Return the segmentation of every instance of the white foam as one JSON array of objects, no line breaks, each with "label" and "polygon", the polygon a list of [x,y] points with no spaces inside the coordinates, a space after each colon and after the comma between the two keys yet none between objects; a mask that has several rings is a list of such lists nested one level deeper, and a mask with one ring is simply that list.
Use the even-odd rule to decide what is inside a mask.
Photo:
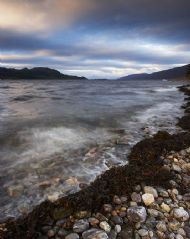
[{"label": "white foam", "polygon": [[174,85],[173,87],[167,87],[169,88],[161,87],[154,90],[156,92],[171,92],[169,91],[173,92],[171,91],[177,91],[177,89]]},{"label": "white foam", "polygon": [[19,137],[25,144],[24,150],[20,154],[18,160],[14,164],[14,166],[22,163],[38,161],[41,159],[49,159],[52,155],[56,154],[60,154],[64,152],[64,150],[77,149],[89,143],[94,143],[109,139],[112,134],[107,132],[105,129],[99,129],[91,131],[79,128],[74,129],[63,127],[54,127],[52,128],[43,128],[45,129],[36,128],[22,132],[20,132]]}]

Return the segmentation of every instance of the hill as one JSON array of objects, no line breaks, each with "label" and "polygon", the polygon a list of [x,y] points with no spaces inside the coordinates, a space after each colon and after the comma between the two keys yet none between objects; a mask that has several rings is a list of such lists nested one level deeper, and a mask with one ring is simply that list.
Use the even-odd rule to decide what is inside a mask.
[{"label": "hill", "polygon": [[64,80],[71,79],[86,79],[85,77],[81,77],[69,75],[62,74],[62,73],[56,70],[48,68],[42,67],[37,67],[30,69],[27,68],[19,69],[10,68],[0,67],[0,79],[66,79]]},{"label": "hill", "polygon": [[122,80],[131,80],[150,79],[150,80],[153,79],[171,79],[186,78],[190,78],[190,64],[183,66],[161,71],[152,73],[150,74],[144,73],[140,74],[136,74],[125,76],[118,79]]}]

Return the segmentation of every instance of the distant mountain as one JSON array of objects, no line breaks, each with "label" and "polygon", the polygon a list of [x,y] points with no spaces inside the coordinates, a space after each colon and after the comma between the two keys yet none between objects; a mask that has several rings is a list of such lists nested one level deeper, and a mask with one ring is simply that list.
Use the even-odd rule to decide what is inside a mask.
[{"label": "distant mountain", "polygon": [[20,69],[8,68],[0,67],[0,79],[63,79],[67,80],[68,79],[87,79],[84,77],[80,77],[76,76],[68,75],[63,74],[56,70],[48,68],[42,67],[37,67],[30,69],[26,68]]},{"label": "distant mountain", "polygon": [[123,80],[132,80],[155,79],[172,79],[185,78],[189,78],[190,80],[190,64],[180,67],[177,67],[172,69],[166,70],[161,71],[152,73],[150,74],[144,73],[140,74],[136,74],[125,76],[118,79]]}]

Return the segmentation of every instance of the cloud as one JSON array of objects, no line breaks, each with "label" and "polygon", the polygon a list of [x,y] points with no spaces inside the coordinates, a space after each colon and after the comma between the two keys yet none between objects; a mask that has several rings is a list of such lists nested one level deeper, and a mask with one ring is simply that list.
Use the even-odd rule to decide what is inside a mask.
[{"label": "cloud", "polygon": [[158,1],[146,0],[100,0],[32,0],[0,0],[0,42],[1,64],[12,66],[35,66],[40,65],[53,67],[68,72],[78,73],[93,77],[111,77],[122,76],[123,74],[136,73],[140,71],[152,71],[190,62],[190,20],[189,16],[190,0],[162,0]]}]

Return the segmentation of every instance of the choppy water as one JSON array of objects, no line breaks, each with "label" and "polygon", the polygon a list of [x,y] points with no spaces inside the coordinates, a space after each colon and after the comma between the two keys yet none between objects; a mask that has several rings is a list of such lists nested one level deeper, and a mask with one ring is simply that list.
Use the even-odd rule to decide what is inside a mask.
[{"label": "choppy water", "polygon": [[[175,89],[178,83],[166,81],[75,81],[27,80],[29,81],[0,81],[0,218],[5,218],[9,216],[17,216],[26,211],[31,210],[33,206],[46,199],[49,195],[58,196],[67,194],[79,190],[80,183],[88,183],[101,173],[113,165],[127,164],[126,154],[132,145],[141,139],[146,133],[141,129],[147,126],[150,134],[160,129],[172,131],[176,130],[175,124],[177,119],[182,113],[181,107],[183,100],[183,95]],[[119,136],[123,144],[113,145]],[[118,134],[117,129],[125,129],[125,135]]]}]

